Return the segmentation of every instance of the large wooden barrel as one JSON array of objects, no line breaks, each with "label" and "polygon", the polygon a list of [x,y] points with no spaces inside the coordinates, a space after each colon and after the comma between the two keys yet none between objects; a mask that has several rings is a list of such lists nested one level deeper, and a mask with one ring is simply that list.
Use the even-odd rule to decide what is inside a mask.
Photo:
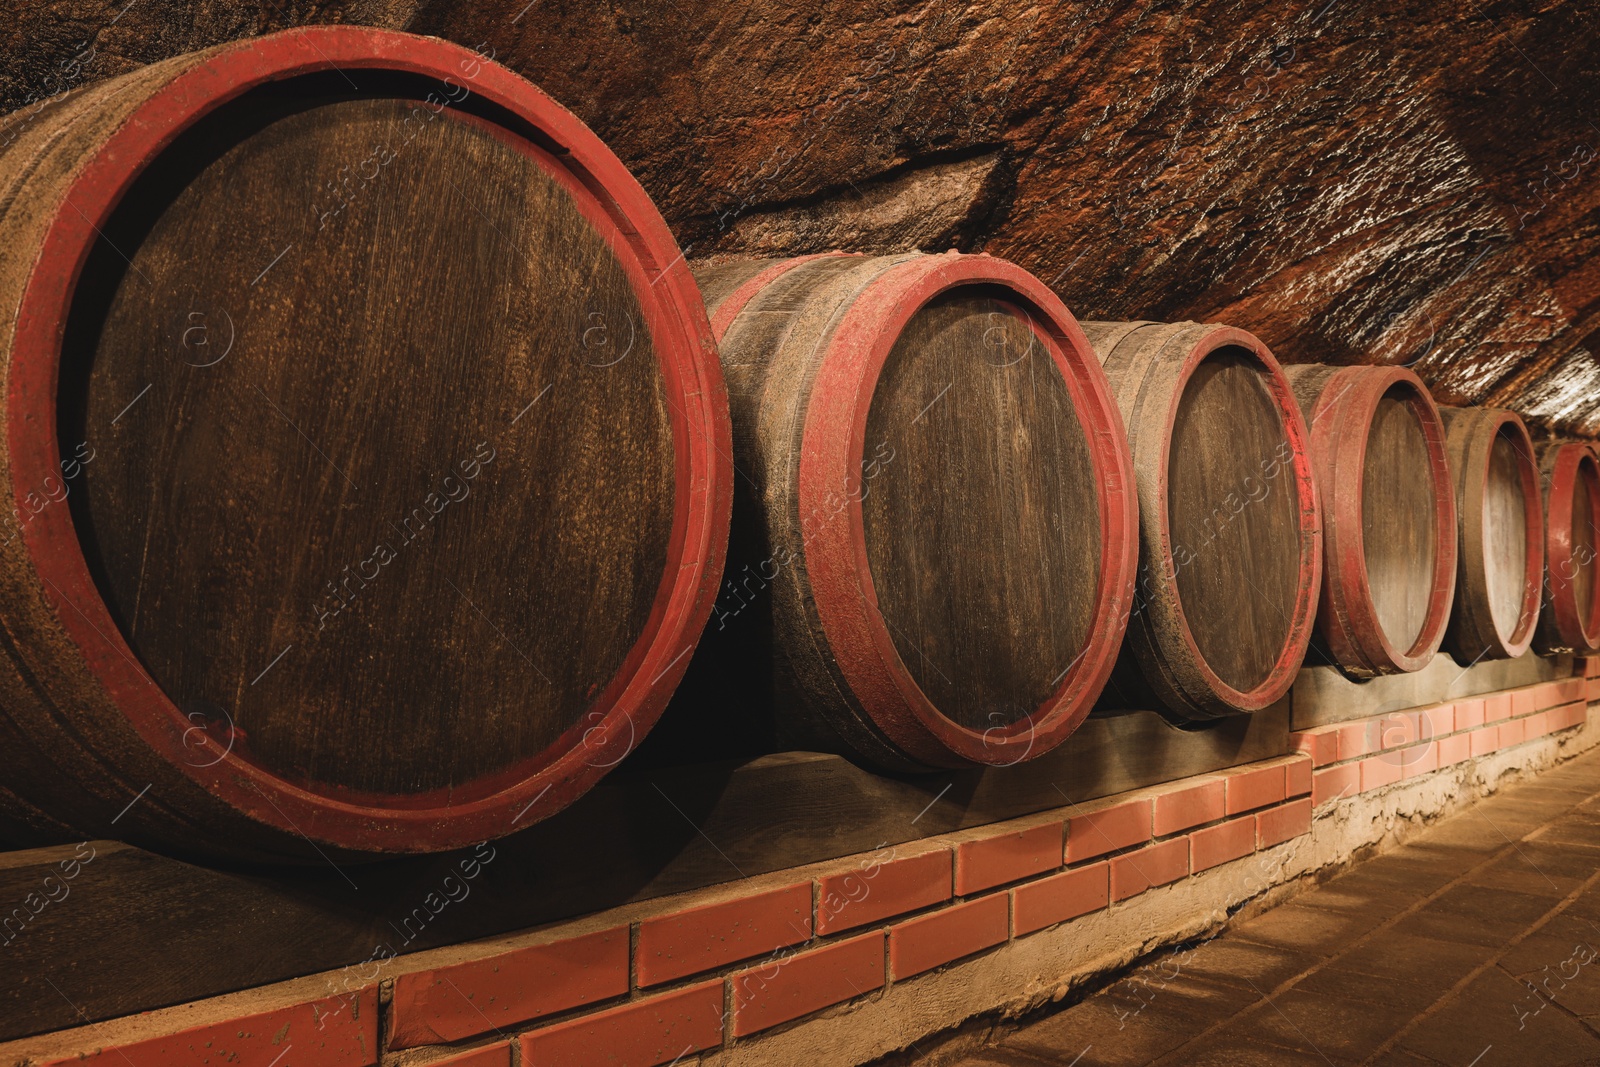
[{"label": "large wooden barrel", "polygon": [[1101,703],[1114,707],[1147,706],[1153,701],[1181,720],[1203,719],[1263,709],[1286,694],[1306,653],[1315,618],[1322,564],[1321,527],[1305,424],[1280,365],[1265,344],[1247,331],[1208,323],[1084,323],[1084,329],[1100,357],[1127,427],[1139,494],[1141,559],[1132,613],[1121,661]]},{"label": "large wooden barrel", "polygon": [[1545,523],[1545,568],[1540,615],[1533,644],[1537,651],[1546,654],[1565,652],[1589,653],[1600,650],[1600,558],[1600,465],[1594,445],[1588,442],[1559,441],[1546,444],[1539,452]]},{"label": "large wooden barrel", "polygon": [[1348,674],[1365,677],[1420,670],[1436,655],[1449,622],[1456,583],[1457,522],[1442,419],[1428,389],[1412,371],[1398,367],[1299,365],[1285,368],[1308,426],[1322,511],[1325,557],[1317,626],[1329,657]]},{"label": "large wooden barrel", "polygon": [[659,714],[708,615],[720,573],[731,493],[730,437],[719,365],[695,284],[659,214],[616,158],[576,118],[513,73],[444,41],[357,28],[316,26],[185,55],[72,93],[8,125],[0,171],[4,480],[15,506],[0,548],[0,607],[8,636],[0,666],[0,776],[19,797],[7,837],[48,830],[28,808],[80,830],[197,852],[274,860],[447,849],[505,834],[561,809],[617,763]]},{"label": "large wooden barrel", "polygon": [[1517,414],[1499,408],[1443,408],[1450,464],[1455,484],[1459,537],[1457,593],[1445,646],[1462,666],[1488,659],[1515,658],[1530,648],[1539,615],[1544,563],[1544,532],[1538,468],[1527,429]]},{"label": "large wooden barrel", "polygon": [[1005,260],[953,254],[868,257],[841,254],[696,266],[727,375],[740,473],[727,582],[711,627],[771,632],[771,705],[780,746],[837,748],[880,767],[913,768],[1012,764],[1044,754],[1078,727],[1105,682],[1119,645],[1135,562],[1135,503],[1121,425],[1092,352],[1070,313],[1040,281]]}]

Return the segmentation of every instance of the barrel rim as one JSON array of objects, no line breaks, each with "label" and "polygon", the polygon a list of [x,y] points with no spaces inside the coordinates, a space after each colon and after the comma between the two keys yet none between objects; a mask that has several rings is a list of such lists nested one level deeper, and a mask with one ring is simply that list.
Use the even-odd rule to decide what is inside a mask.
[{"label": "barrel rim", "polygon": [[[1310,643],[1320,597],[1323,563],[1323,537],[1319,496],[1312,467],[1309,432],[1284,369],[1265,342],[1250,331],[1228,325],[1183,323],[1163,340],[1163,350],[1177,342],[1188,348],[1179,364],[1161,427],[1157,502],[1158,541],[1163,562],[1159,575],[1170,597],[1160,608],[1172,612],[1173,621],[1189,653],[1189,659],[1168,665],[1181,676],[1188,674],[1186,689],[1197,683],[1214,699],[1240,712],[1255,712],[1270,706],[1286,695],[1297,676]],[[1168,508],[1171,437],[1187,383],[1203,361],[1217,351],[1229,347],[1244,349],[1262,363],[1270,394],[1283,417],[1301,518],[1298,589],[1283,646],[1268,675],[1249,690],[1239,690],[1220,678],[1201,651],[1190,627],[1178,587]]]},{"label": "barrel rim", "polygon": [[1547,447],[1549,472],[1543,492],[1545,504],[1545,586],[1544,611],[1548,612],[1559,642],[1578,652],[1588,652],[1600,647],[1600,581],[1596,582],[1586,611],[1576,602],[1573,554],[1573,498],[1578,478],[1589,480],[1592,505],[1600,508],[1600,454],[1592,443],[1583,441],[1561,441]]},{"label": "barrel rim", "polygon": [[[1396,366],[1354,366],[1340,368],[1325,381],[1310,420],[1312,450],[1325,512],[1331,510],[1336,520],[1325,524],[1325,567],[1320,621],[1335,658],[1346,669],[1409,673],[1427,666],[1443,643],[1453,607],[1457,574],[1457,518],[1442,416],[1425,383],[1410,369]],[[1435,555],[1429,608],[1415,640],[1403,650],[1396,647],[1377,618],[1365,556],[1364,511],[1365,460],[1372,421],[1383,398],[1399,387],[1409,392],[1407,403],[1418,419],[1426,445],[1434,489]]]},{"label": "barrel rim", "polygon": [[[889,740],[930,765],[949,765],[952,755],[975,765],[1011,765],[1043,754],[1066,739],[1082,722],[1109,678],[1124,633],[1137,558],[1137,509],[1131,463],[1120,416],[1094,352],[1070,311],[1040,280],[1012,262],[987,256],[951,254],[913,257],[888,268],[864,287],[830,333],[820,360],[804,421],[798,487],[800,524],[807,551],[807,569],[818,618],[836,664],[857,701]],[[1005,726],[979,731],[945,717],[920,689],[898,653],[878,605],[868,559],[860,494],[847,489],[859,480],[869,408],[882,368],[908,321],[932,299],[954,288],[991,284],[1011,289],[1031,311],[1036,335],[1041,330],[1068,389],[1088,443],[1099,496],[1101,565],[1086,643],[1040,710]],[[844,522],[833,521],[838,487],[845,487]]]},{"label": "barrel rim", "polygon": [[731,430],[724,383],[697,288],[663,218],[629,171],[587,126],[534,85],[479,54],[445,40],[365,27],[318,25],[227,44],[201,53],[157,87],[92,152],[55,206],[39,253],[29,272],[17,321],[6,400],[12,496],[18,502],[60,463],[56,416],[61,331],[93,238],[142,169],[193,123],[261,84],[333,68],[396,70],[454,85],[456,81],[531,125],[560,148],[561,173],[554,173],[600,230],[646,299],[640,302],[650,323],[674,440],[676,488],[667,562],[649,620],[608,689],[551,748],[456,789],[413,795],[364,795],[337,786],[297,784],[229,751],[205,768],[193,764],[192,726],[131,653],[91,576],[68,508],[46,509],[23,529],[23,548],[45,587],[41,591],[86,669],[142,739],[193,783],[261,823],[287,834],[356,851],[438,851],[500,836],[549,816],[569,804],[616,764],[658,719],[710,612],[725,551],[731,507]]},{"label": "barrel rim", "polygon": [[[1484,603],[1492,644],[1475,625],[1472,646],[1482,645],[1478,658],[1516,658],[1528,650],[1534,638],[1542,604],[1544,560],[1543,502],[1540,476],[1531,437],[1521,417],[1512,410],[1499,408],[1458,408],[1451,417],[1468,419],[1462,444],[1464,462],[1458,476],[1458,493],[1465,503],[1458,501],[1459,543],[1458,563],[1463,577],[1486,575],[1481,517],[1484,497],[1487,491],[1492,448],[1503,431],[1510,431],[1522,474],[1526,540],[1522,599],[1517,625],[1509,635],[1502,632],[1486,599]],[[1470,515],[1479,515],[1481,521],[1468,525]]]}]

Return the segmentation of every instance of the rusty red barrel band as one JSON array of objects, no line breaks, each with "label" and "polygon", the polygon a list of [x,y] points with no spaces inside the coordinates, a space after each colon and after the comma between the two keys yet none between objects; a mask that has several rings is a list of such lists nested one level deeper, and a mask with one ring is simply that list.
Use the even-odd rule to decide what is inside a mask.
[{"label": "rusty red barrel band", "polygon": [[256,85],[329,68],[396,70],[470,84],[471,91],[533,125],[562,149],[560,180],[609,241],[640,289],[658,294],[644,304],[660,361],[678,459],[678,492],[668,564],[651,622],[626,663],[612,706],[564,742],[586,737],[601,740],[525,762],[463,788],[420,797],[335,795],[291,783],[236,757],[200,769],[182,758],[187,720],[141,669],[118,633],[84,563],[67,509],[49,509],[23,531],[25,544],[63,627],[84,651],[87,664],[145,741],[205,790],[285,834],[306,835],[347,848],[392,851],[452,847],[507,832],[514,818],[524,826],[569,804],[619,759],[629,738],[643,735],[658,716],[712,605],[725,544],[730,501],[731,443],[722,380],[693,281],[661,217],[632,176],[581,122],[523,79],[467,50],[443,41],[365,28],[314,27],[218,47],[159,86],[89,159],[62,198],[20,308],[7,401],[13,496],[18,500],[56,470],[60,458],[54,433],[59,332],[93,236],[138,173],[177,133]]},{"label": "rusty red barrel band", "polygon": [[[1332,514],[1325,527],[1324,632],[1337,658],[1355,661],[1344,666],[1391,666],[1402,671],[1419,670],[1437,651],[1449,622],[1455,584],[1457,541],[1453,485],[1450,481],[1442,420],[1424,385],[1411,371],[1396,367],[1346,367],[1326,378],[1311,418],[1311,438],[1325,513]],[[1369,431],[1380,401],[1398,387],[1408,393],[1408,404],[1417,412],[1435,485],[1435,550],[1429,609],[1416,638],[1404,649],[1396,648],[1377,618],[1366,561],[1363,480]]]}]

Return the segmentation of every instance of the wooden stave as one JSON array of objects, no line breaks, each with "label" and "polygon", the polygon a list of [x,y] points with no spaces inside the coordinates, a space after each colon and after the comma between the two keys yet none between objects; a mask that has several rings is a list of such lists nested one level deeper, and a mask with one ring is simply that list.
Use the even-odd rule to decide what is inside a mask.
[{"label": "wooden stave", "polygon": [[[1458,523],[1458,563],[1457,594],[1444,646],[1463,666],[1485,659],[1517,658],[1531,647],[1537,625],[1543,585],[1544,557],[1543,511],[1533,446],[1523,419],[1511,410],[1491,408],[1460,408],[1441,406],[1451,469],[1455,483]],[[1522,469],[1527,552],[1524,570],[1524,593],[1518,624],[1509,636],[1500,634],[1489,605],[1481,518],[1493,445],[1502,428],[1508,428],[1516,445]]]},{"label": "wooden stave", "polygon": [[[332,26],[286,32],[184,55],[67,94],[27,121],[1,157],[14,181],[0,187],[0,229],[15,246],[60,250],[59,223],[70,204],[91,229],[114,209],[122,192],[177,132],[259,84],[338,66],[419,74],[442,86],[449,76],[523,122],[560,150],[563,164],[617,227],[640,271],[653,273],[663,352],[679,485],[671,565],[663,578],[656,615],[615,681],[619,695],[607,710],[597,707],[550,758],[520,780],[515,768],[466,804],[414,804],[406,797],[327,796],[280,781],[223,754],[206,776],[177,768],[173,755],[209,742],[178,720],[156,742],[122,716],[102,672],[110,655],[85,656],[56,618],[76,612],[138,674],[85,569],[66,509],[0,547],[0,637],[8,653],[0,670],[0,746],[15,754],[7,773],[27,798],[9,806],[0,795],[0,834],[32,841],[59,837],[53,823],[124,836],[170,850],[253,861],[292,862],[455,848],[522,828],[567,806],[617,763],[659,717],[712,608],[726,544],[732,465],[724,386],[697,288],[664,222],[638,183],[589,129],[534,86],[468,50],[442,40],[367,28]],[[20,328],[0,333],[0,354],[11,380],[7,404],[28,387],[37,405],[53,401],[54,380],[17,385],[18,338],[46,301],[32,283],[38,261],[0,273],[0,291]],[[77,557],[78,576],[56,604],[34,572],[36,541],[44,551]],[[19,507],[30,483],[15,474],[19,441],[27,432],[11,414],[0,463]],[[64,317],[88,238],[57,254],[69,266],[53,303]],[[25,180],[29,195],[43,190],[44,203],[27,214],[13,210]],[[45,452],[56,455],[51,407]],[[88,723],[68,727],[62,706]],[[66,793],[53,784],[69,780],[82,787]],[[49,823],[41,823],[37,801],[49,809]]]},{"label": "wooden stave", "polygon": [[[1170,718],[1196,722],[1262,710],[1283,697],[1291,687],[1309,647],[1317,611],[1323,563],[1322,531],[1318,495],[1311,463],[1308,432],[1283,369],[1266,345],[1249,332],[1225,325],[1139,321],[1083,323],[1084,328],[1107,372],[1128,432],[1140,502],[1141,591],[1153,587],[1155,595],[1137,594],[1115,677],[1128,696],[1153,700]],[[1205,662],[1186,620],[1176,588],[1177,567],[1172,558],[1167,523],[1167,459],[1175,416],[1185,382],[1207,354],[1230,345],[1247,350],[1266,368],[1273,398],[1284,417],[1301,523],[1301,549],[1296,598],[1285,643],[1269,676],[1247,693],[1224,682]],[[1159,418],[1160,434],[1141,432],[1150,416]],[[1148,571],[1154,560],[1154,583]]]},{"label": "wooden stave", "polygon": [[1591,604],[1587,612],[1577,603],[1573,577],[1575,567],[1595,567],[1595,561],[1573,561],[1573,494],[1576,480],[1582,476],[1590,481],[1591,500],[1600,500],[1594,486],[1600,483],[1600,453],[1591,441],[1550,441],[1539,449],[1540,482],[1545,522],[1545,562],[1539,618],[1533,641],[1534,650],[1543,655],[1563,653],[1589,654],[1600,650],[1600,605]]},{"label": "wooden stave", "polygon": [[[1362,678],[1417,671],[1429,663],[1443,643],[1455,597],[1457,574],[1457,516],[1442,416],[1426,385],[1411,371],[1402,367],[1334,366],[1306,364],[1284,367],[1308,424],[1323,514],[1324,562],[1322,591],[1318,612],[1318,627],[1336,664],[1347,673]],[[1370,425],[1382,397],[1397,385],[1407,388],[1427,445],[1436,488],[1434,573],[1428,615],[1416,640],[1406,649],[1395,648],[1380,624],[1373,604],[1364,553],[1362,477]]]},{"label": "wooden stave", "polygon": [[[1045,754],[1081,724],[1110,671],[1122,633],[1133,575],[1134,506],[1120,420],[1108,395],[1097,412],[1078,410],[1103,471],[1101,582],[1096,617],[1113,619],[1110,626],[1091,630],[1089,647],[1059,689],[1074,694],[1056,715],[1020,734],[968,730],[946,720],[930,726],[925,715],[906,709],[905,690],[921,695],[883,632],[866,638],[860,625],[842,641],[829,641],[830,620],[837,624],[851,587],[872,582],[862,555],[859,570],[841,545],[825,545],[821,529],[803,533],[806,494],[817,500],[844,457],[836,454],[831,473],[816,461],[844,415],[844,404],[819,417],[818,372],[840,367],[841,334],[863,326],[859,297],[876,294],[900,327],[938,293],[960,285],[996,283],[1018,289],[1036,309],[1045,311],[1080,354],[1082,372],[1099,370],[1069,311],[1036,279],[1005,261],[979,256],[912,254],[878,257],[836,252],[781,260],[750,260],[694,264],[724,361],[742,478],[735,490],[741,500],[759,492],[761,532],[735,528],[732,551],[761,537],[771,545],[805,544],[772,587],[773,711],[779,747],[820,748],[846,752],[885,770],[906,771],[1011,764]],[[749,300],[772,285],[809,285],[802,310],[777,344],[752,343],[740,314]],[[873,328],[887,339],[869,371],[874,380],[896,332],[879,322]],[[831,280],[802,280],[809,267],[841,272]],[[862,507],[856,498],[849,509],[853,534],[859,539]],[[862,420],[873,391],[857,379]],[[742,380],[759,399],[746,401],[739,386]],[[835,373],[835,385],[855,372]],[[787,377],[802,386],[776,385]]]}]

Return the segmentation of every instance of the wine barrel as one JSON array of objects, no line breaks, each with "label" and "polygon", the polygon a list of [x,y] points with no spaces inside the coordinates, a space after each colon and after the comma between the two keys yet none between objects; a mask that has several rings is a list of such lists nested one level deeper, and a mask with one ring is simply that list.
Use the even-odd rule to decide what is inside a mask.
[{"label": "wine barrel", "polygon": [[1443,408],[1449,458],[1455,485],[1459,536],[1457,594],[1445,645],[1460,664],[1469,665],[1482,660],[1519,657],[1530,647],[1539,615],[1544,563],[1544,534],[1538,470],[1527,428],[1515,413],[1499,408]]},{"label": "wine barrel", "polygon": [[0,549],[0,606],[9,638],[0,665],[0,776],[34,812],[11,810],[11,833],[27,835],[41,812],[79,830],[192,853],[281,861],[448,849],[512,832],[560,810],[616,764],[659,715],[716,597],[731,499],[730,438],[720,366],[693,280],[658,212],[618,160],[578,120],[530,84],[474,52],[437,40],[355,27],[310,27],[175,58],[71,93],[10,127],[0,167],[0,297],[5,302],[2,476],[14,503]]},{"label": "wine barrel", "polygon": [[1455,594],[1457,544],[1455,506],[1441,416],[1426,386],[1412,371],[1398,367],[1312,365],[1285,367],[1310,431],[1311,451],[1322,510],[1325,559],[1317,627],[1331,659],[1351,676],[1367,677],[1420,670],[1430,662],[1444,638]]},{"label": "wine barrel", "polygon": [[1600,583],[1596,580],[1600,562],[1600,463],[1594,445],[1587,442],[1563,441],[1546,444],[1540,451],[1540,469],[1545,521],[1545,566],[1539,622],[1534,637],[1534,648],[1545,655],[1562,652],[1591,653],[1600,650]]},{"label": "wine barrel", "polygon": [[1322,565],[1322,534],[1305,424],[1280,365],[1265,344],[1244,330],[1214,324],[1133,322],[1083,324],[1101,360],[1128,430],[1139,496],[1141,560],[1124,652],[1101,706],[1135,707],[1156,705],[1182,721],[1262,710],[1285,696],[1306,653],[1316,613]]},{"label": "wine barrel", "polygon": [[771,632],[770,708],[781,747],[832,748],[879,767],[906,769],[1012,764],[1041,755],[1066,738],[1084,719],[1115,658],[1134,569],[1135,504],[1122,428],[1091,350],[1067,308],[1031,274],[1001,259],[953,254],[872,257],[840,254],[696,266],[727,377],[740,469],[727,580],[710,628],[747,627]]}]

